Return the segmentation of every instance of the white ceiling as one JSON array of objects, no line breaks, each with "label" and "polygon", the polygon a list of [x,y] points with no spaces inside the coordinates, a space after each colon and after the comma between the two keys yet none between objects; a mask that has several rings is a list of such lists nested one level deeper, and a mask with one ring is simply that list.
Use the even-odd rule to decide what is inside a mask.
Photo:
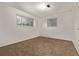
[{"label": "white ceiling", "polygon": [[[17,8],[17,9],[20,9],[20,10],[24,11],[34,16],[36,16],[36,17],[44,17],[44,16],[50,16],[58,12],[62,12],[62,11],[65,11],[73,8],[74,4],[73,2],[45,2],[45,4],[50,4],[51,6],[50,8],[42,9],[43,6],[42,5],[44,2],[8,2],[8,3],[2,3],[2,4],[6,4],[10,6]],[[0,4],[1,4],[1,3]]]}]

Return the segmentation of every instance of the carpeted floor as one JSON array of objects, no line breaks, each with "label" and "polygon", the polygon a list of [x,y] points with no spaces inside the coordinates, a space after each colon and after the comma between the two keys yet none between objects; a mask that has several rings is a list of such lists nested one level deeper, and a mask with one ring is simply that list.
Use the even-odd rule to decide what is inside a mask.
[{"label": "carpeted floor", "polygon": [[5,56],[77,56],[78,54],[75,48],[74,47],[72,42],[71,41],[67,41],[58,39],[51,38],[41,37],[38,37],[28,40],[17,43],[3,47],[0,48],[0,55]]}]

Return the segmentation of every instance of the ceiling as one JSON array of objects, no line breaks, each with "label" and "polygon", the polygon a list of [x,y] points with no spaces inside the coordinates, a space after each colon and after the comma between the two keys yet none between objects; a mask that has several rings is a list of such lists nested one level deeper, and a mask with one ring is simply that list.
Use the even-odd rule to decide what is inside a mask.
[{"label": "ceiling", "polygon": [[[10,2],[6,3],[2,3],[3,4],[4,4],[14,7],[23,11],[37,17],[41,17],[50,16],[56,13],[68,10],[72,9],[74,5],[74,2]],[[48,5],[49,3],[50,7],[51,8],[46,7],[46,5]],[[1,3],[0,3],[0,4],[1,4]]]}]

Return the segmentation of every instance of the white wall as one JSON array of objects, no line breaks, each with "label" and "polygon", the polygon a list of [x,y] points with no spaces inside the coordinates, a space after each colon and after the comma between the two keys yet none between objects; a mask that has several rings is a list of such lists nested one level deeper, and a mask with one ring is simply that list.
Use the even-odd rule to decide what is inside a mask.
[{"label": "white wall", "polygon": [[[0,5],[0,47],[3,46],[14,43],[25,40],[35,37],[40,36],[44,36],[48,37],[61,39],[73,41],[71,40],[74,38],[73,33],[74,35],[73,30],[73,24],[72,15],[72,11],[70,11],[62,12],[58,14],[52,15],[49,17],[37,18],[39,17],[33,17],[33,16],[26,13],[20,10],[10,7],[5,6],[1,5],[3,6]],[[35,26],[34,27],[30,27],[22,26],[24,27],[16,26],[16,14],[18,14],[34,18],[36,20],[34,22]],[[58,19],[58,26],[56,27],[47,28],[46,24],[47,22],[47,18],[54,18],[52,17],[57,17]]]},{"label": "white wall", "polygon": [[74,10],[73,9],[73,13],[74,25],[74,37],[75,37],[73,41],[75,47],[79,55],[79,6],[76,6]]},{"label": "white wall", "polygon": [[17,26],[16,25],[16,14],[18,14],[30,17],[34,18],[36,23],[37,23],[37,22],[36,18],[24,12],[14,8],[1,5],[0,6],[0,47],[3,46],[14,43],[25,40],[31,38],[38,36],[37,28],[36,27],[37,25],[33,27],[29,27],[23,26],[25,27]]},{"label": "white wall", "polygon": [[[72,19],[72,11],[66,11],[66,12],[62,12],[58,14],[56,14],[49,17],[41,18],[39,22],[40,22],[41,25],[40,25],[39,29],[40,29],[40,34],[41,36],[51,37],[51,38],[58,38],[59,39],[69,40],[69,41],[72,41],[74,32],[73,32],[73,19]],[[57,17],[58,20],[57,21],[58,22],[58,26],[57,27],[48,27],[46,26],[47,18],[53,18],[53,17]],[[42,26],[43,25],[43,26]],[[41,29],[40,28],[41,28]]]}]

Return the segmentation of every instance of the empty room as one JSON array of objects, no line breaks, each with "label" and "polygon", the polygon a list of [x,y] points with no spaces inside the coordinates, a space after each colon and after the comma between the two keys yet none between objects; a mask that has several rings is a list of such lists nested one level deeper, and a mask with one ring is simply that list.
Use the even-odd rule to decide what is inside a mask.
[{"label": "empty room", "polygon": [[0,2],[0,56],[78,56],[79,54],[79,3],[77,2]]}]

